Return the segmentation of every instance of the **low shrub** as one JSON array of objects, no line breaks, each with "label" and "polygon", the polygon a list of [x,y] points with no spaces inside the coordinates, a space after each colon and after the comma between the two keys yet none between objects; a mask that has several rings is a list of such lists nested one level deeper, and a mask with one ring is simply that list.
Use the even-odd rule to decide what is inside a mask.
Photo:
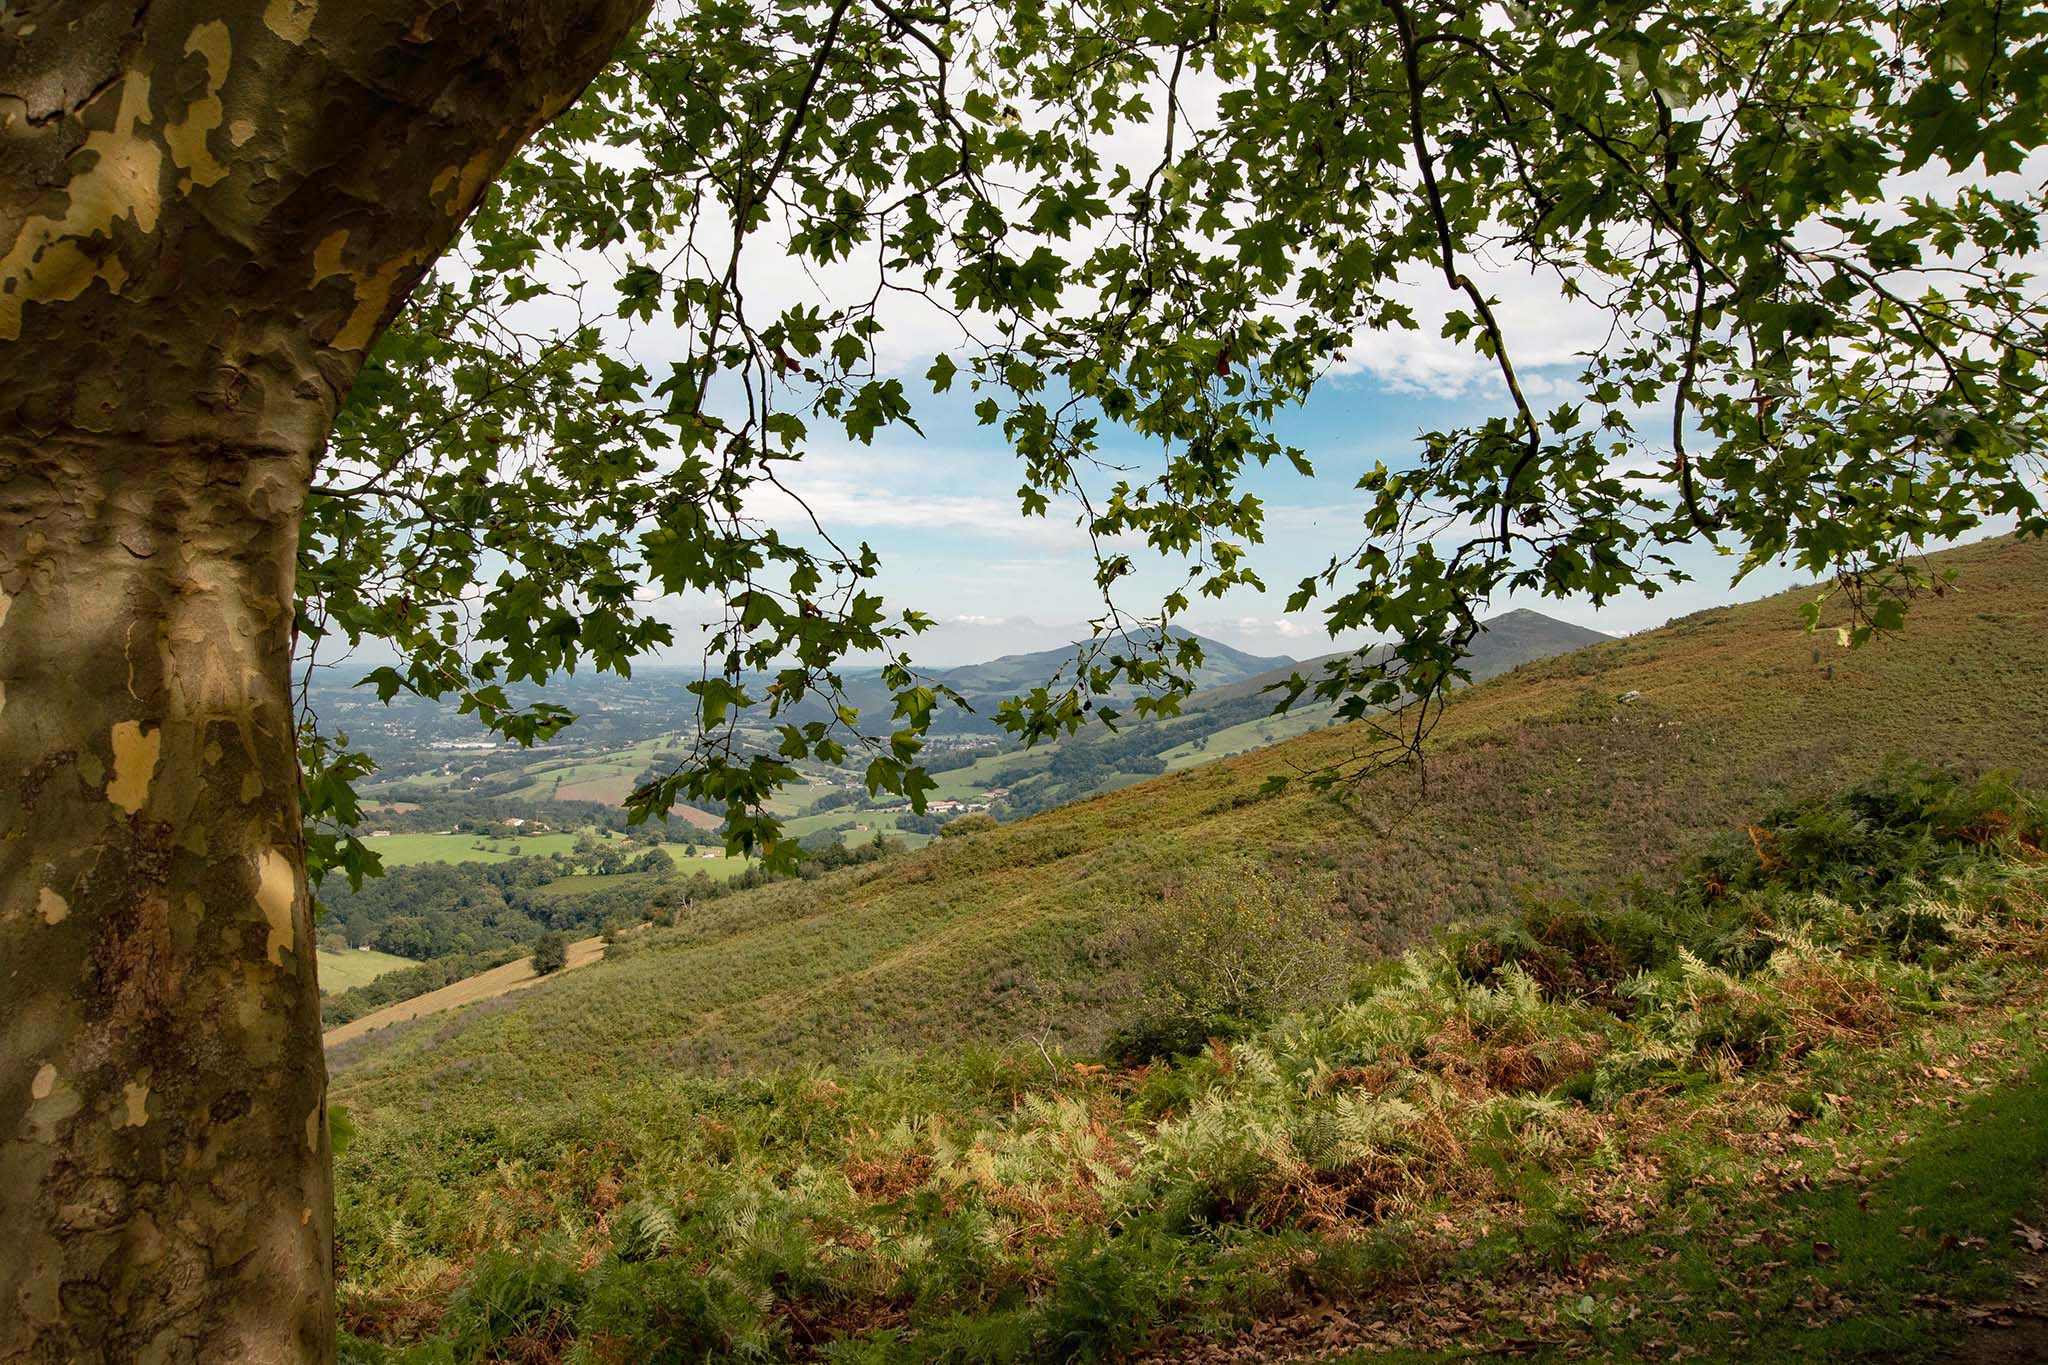
[{"label": "low shrub", "polygon": [[1264,868],[1246,863],[1170,896],[1164,913],[1148,913],[1125,935],[1136,944],[1132,960],[1139,982],[1138,1001],[1114,1027],[1105,1049],[1110,1060],[1125,1067],[1200,1050],[1212,1039],[1240,1038],[1287,1010],[1308,1007],[1337,996],[1349,971],[1349,957],[1336,924],[1322,907],[1328,888],[1285,884]]}]

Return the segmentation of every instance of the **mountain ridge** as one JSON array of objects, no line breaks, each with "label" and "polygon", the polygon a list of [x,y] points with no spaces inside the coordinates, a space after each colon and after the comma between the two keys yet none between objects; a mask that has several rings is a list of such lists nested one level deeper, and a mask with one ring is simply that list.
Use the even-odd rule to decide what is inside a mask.
[{"label": "mountain ridge", "polygon": [[[1483,620],[1467,663],[1474,682],[1487,679],[1524,662],[1616,639],[1600,631],[1576,625],[1528,608],[1517,608]],[[1283,684],[1296,672],[1312,683],[1330,662],[1353,657],[1357,650],[1341,650],[1294,661],[1220,689],[1221,696]]]}]

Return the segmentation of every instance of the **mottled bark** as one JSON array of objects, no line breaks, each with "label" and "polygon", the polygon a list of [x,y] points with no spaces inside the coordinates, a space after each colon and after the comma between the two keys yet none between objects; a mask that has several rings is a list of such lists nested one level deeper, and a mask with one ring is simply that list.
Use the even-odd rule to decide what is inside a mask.
[{"label": "mottled bark", "polygon": [[295,538],[311,471],[362,356],[520,140],[575,97],[643,7],[645,0],[98,2],[30,0],[0,9],[0,1361],[316,1361],[332,1355],[331,1205],[313,939],[303,868],[288,679]]}]

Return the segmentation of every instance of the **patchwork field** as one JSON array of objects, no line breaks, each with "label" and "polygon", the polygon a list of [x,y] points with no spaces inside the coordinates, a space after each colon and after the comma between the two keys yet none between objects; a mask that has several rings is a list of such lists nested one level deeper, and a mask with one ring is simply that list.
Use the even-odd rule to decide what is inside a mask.
[{"label": "patchwork field", "polygon": [[933,774],[936,786],[930,794],[932,799],[959,800],[975,800],[1001,781],[1044,771],[1049,764],[1052,748],[1043,748],[1032,751],[1000,754],[979,760],[963,768]]},{"label": "patchwork field", "polygon": [[872,837],[875,831],[880,830],[892,841],[912,848],[923,847],[933,836],[899,829],[900,812],[876,811],[849,812],[840,810],[816,815],[800,815],[786,818],[782,824],[787,837],[800,839],[823,830],[842,830],[846,844],[856,845]]},{"label": "patchwork field", "polygon": [[338,992],[373,980],[387,972],[414,965],[411,959],[370,949],[354,949],[344,952],[334,952],[324,948],[318,950],[318,977],[323,993]]},{"label": "patchwork field", "polygon": [[469,834],[429,834],[395,833],[365,841],[387,866],[404,866],[426,863],[501,862],[519,856],[539,856],[573,852],[576,836],[571,833],[552,833],[505,840],[492,840]]}]

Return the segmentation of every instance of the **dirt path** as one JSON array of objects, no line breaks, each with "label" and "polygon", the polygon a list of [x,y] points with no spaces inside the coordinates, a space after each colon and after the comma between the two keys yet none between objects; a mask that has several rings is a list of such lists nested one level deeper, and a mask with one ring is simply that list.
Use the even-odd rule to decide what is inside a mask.
[{"label": "dirt path", "polygon": [[[533,986],[544,978],[535,975],[529,958],[522,958],[480,974],[367,1014],[323,1034],[323,1046],[330,1049],[382,1028]],[[568,945],[565,972],[594,962],[602,956],[604,945],[601,937],[591,937]]]}]

